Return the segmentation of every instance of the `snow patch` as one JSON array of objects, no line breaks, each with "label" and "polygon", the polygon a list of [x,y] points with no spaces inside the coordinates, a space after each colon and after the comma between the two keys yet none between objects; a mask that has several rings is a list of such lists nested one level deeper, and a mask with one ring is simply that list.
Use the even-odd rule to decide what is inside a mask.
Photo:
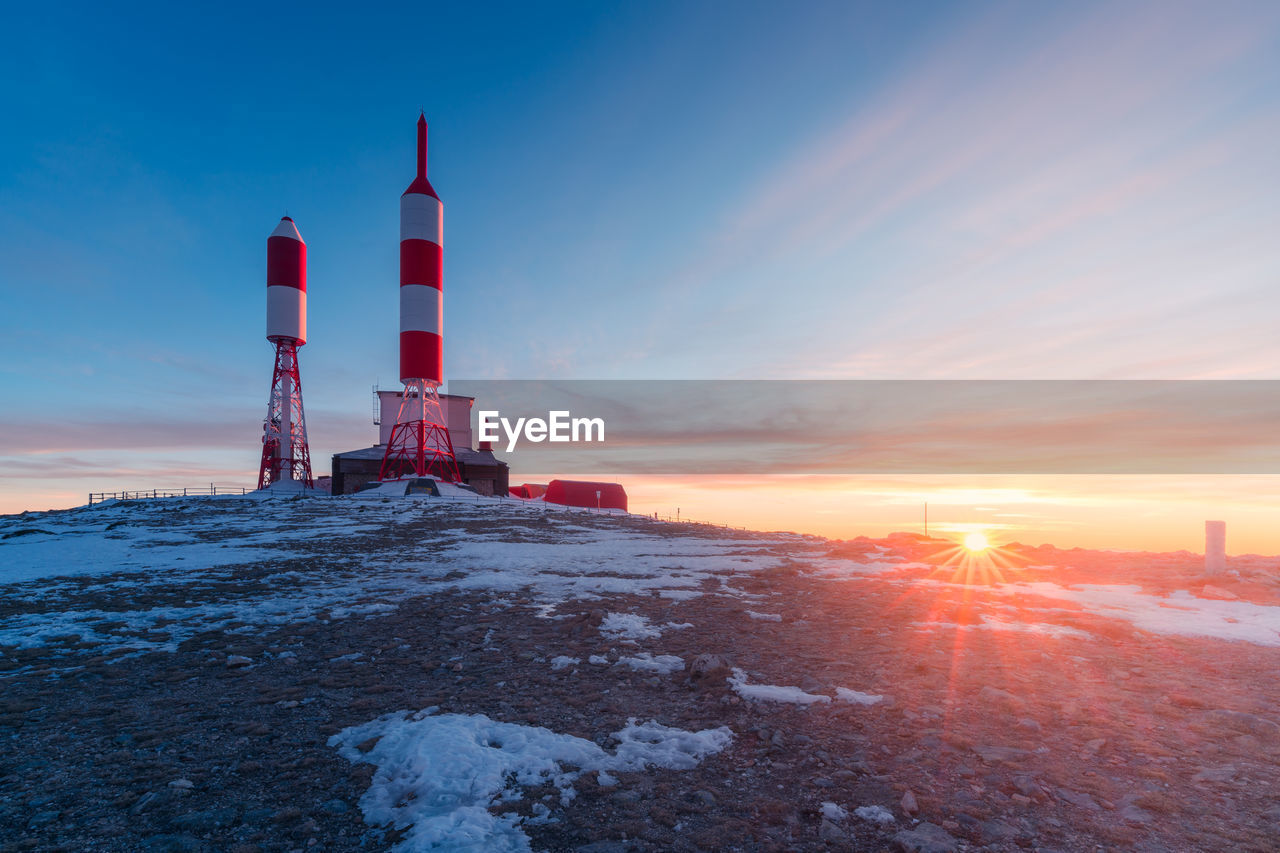
[{"label": "snow patch", "polygon": [[1090,639],[1093,635],[1083,630],[1067,626],[1049,623],[1002,620],[982,613],[980,623],[964,624],[943,621],[915,622],[911,626],[924,630],[950,629],[961,630],[994,630],[1036,634],[1047,637],[1058,639],[1072,638],[1077,639]]},{"label": "snow patch", "polygon": [[635,640],[650,639],[660,637],[662,632],[661,628],[651,625],[649,619],[641,615],[616,613],[611,612],[606,615],[599,628],[601,634],[610,639],[626,639]]},{"label": "snow patch", "polygon": [[398,610],[398,605],[381,602],[368,604],[340,606],[332,608],[329,615],[333,619],[341,619],[356,615],[368,616],[391,613]]},{"label": "snow patch", "polygon": [[855,816],[863,820],[881,825],[885,825],[894,823],[895,819],[892,813],[884,807],[879,805],[857,807],[854,812]]},{"label": "snow patch", "polygon": [[1074,602],[1090,613],[1128,621],[1139,629],[1165,635],[1204,637],[1246,642],[1267,646],[1280,646],[1280,607],[1241,601],[1202,600],[1185,590],[1178,590],[1165,597],[1144,593],[1139,586],[1083,584],[1071,587],[1043,581],[1000,586],[993,588],[998,592],[1011,595],[1035,595]]},{"label": "snow patch", "polygon": [[883,695],[866,693],[842,687],[836,687],[837,698],[842,701],[863,705],[873,705],[885,700]]},{"label": "snow patch", "polygon": [[749,617],[754,620],[774,622],[781,622],[783,617],[779,614],[770,614],[747,610],[746,612]]},{"label": "snow patch", "polygon": [[[572,784],[586,771],[600,772],[601,783],[616,782],[609,771],[638,771],[650,766],[687,770],[731,744],[733,734],[727,727],[691,732],[651,722],[638,725],[633,720],[611,738],[619,744],[612,754],[591,741],[542,728],[495,721],[483,715],[432,715],[429,710],[413,714],[403,710],[342,731],[327,741],[350,761],[374,764],[377,769],[360,804],[366,823],[375,826],[391,825],[407,831],[395,851],[443,849],[525,853],[531,846],[520,825],[553,820],[549,808],[535,809],[534,818],[524,818],[513,811],[494,816],[490,807],[522,799],[521,788],[550,783],[559,790],[562,807],[577,796]],[[377,739],[369,753],[361,753],[356,746]]]},{"label": "snow patch", "polygon": [[752,700],[807,705],[832,702],[831,697],[825,695],[808,693],[798,687],[757,684],[747,684],[747,677],[745,671],[735,667],[727,680],[733,690],[743,698]]},{"label": "snow patch", "polygon": [[677,656],[669,655],[653,656],[645,651],[633,656],[622,657],[618,660],[617,665],[626,665],[635,671],[641,671],[654,672],[661,675],[665,675],[683,670],[685,665],[683,659]]}]

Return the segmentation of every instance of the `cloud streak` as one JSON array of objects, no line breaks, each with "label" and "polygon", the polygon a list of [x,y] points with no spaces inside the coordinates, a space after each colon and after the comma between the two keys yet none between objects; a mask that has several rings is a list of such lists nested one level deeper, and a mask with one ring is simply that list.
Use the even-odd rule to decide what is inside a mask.
[{"label": "cloud streak", "polygon": [[623,381],[473,382],[459,388],[500,412],[509,422],[557,411],[604,420],[605,442],[551,444],[520,440],[511,461],[516,467],[573,472],[592,470],[638,473],[926,473],[930,474],[1069,473],[1259,474],[1280,471],[1280,447],[1273,427],[1280,418],[1280,382],[1262,381],[715,381],[663,382]]},{"label": "cloud streak", "polygon": [[[1032,23],[1003,8],[950,37],[887,86],[863,98],[836,129],[800,147],[730,209],[696,261],[673,277],[673,299],[696,306],[698,289],[736,287],[740,303],[691,322],[710,341],[713,321],[769,343],[767,361],[737,351],[738,367],[712,355],[702,363],[778,377],[1127,377],[1266,376],[1263,364],[1280,362],[1280,350],[1257,313],[1238,310],[1241,303],[1280,309],[1272,287],[1280,259],[1270,247],[1280,219],[1273,197],[1280,186],[1270,143],[1280,132],[1280,117],[1258,67],[1273,69],[1280,40],[1280,8],[1263,4],[1222,16],[1190,3],[1165,5],[1157,22],[1148,7],[1120,4],[1073,7]],[[782,313],[768,311],[770,301],[786,304]]]}]

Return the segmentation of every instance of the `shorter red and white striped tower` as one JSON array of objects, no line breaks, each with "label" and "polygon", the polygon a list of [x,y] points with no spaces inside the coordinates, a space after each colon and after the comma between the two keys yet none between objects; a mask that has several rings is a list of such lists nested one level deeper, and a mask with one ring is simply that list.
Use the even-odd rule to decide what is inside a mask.
[{"label": "shorter red and white striped tower", "polygon": [[400,281],[400,375],[404,388],[400,411],[388,441],[380,473],[381,480],[431,476],[451,482],[460,481],[457,464],[438,394],[443,378],[442,277],[443,205],[427,178],[427,122],[421,114],[417,124],[417,175],[401,197]]},{"label": "shorter red and white striped tower", "polygon": [[275,345],[276,354],[268,411],[265,421],[258,488],[264,488],[283,480],[299,481],[308,488],[313,486],[296,349],[306,343],[306,247],[292,219],[285,216],[267,240],[267,339]]}]

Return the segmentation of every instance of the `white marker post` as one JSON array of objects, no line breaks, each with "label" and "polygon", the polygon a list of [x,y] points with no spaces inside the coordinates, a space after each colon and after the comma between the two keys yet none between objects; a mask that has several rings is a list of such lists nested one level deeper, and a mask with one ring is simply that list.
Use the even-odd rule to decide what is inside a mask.
[{"label": "white marker post", "polygon": [[1226,568],[1225,521],[1217,521],[1211,520],[1205,522],[1205,574],[1211,576],[1223,574]]}]

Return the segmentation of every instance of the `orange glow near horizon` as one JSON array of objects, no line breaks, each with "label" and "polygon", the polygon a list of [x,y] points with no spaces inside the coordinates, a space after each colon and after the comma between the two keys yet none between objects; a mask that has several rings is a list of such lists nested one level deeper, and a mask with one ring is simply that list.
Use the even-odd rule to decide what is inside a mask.
[{"label": "orange glow near horizon", "polygon": [[[1204,519],[1224,518],[1228,525],[1228,554],[1280,554],[1280,527],[1275,524],[1276,507],[1280,507],[1280,476],[1119,477],[1103,476],[1015,477],[1011,476],[887,477],[801,476],[664,476],[600,473],[575,475],[571,478],[619,481],[626,487],[632,513],[686,518],[762,531],[793,531],[836,539],[877,538],[896,532],[924,533],[924,503],[929,502],[929,534],[961,541],[970,533],[981,532],[992,543],[1051,544],[1066,548],[1204,552]],[[115,490],[123,484],[165,488],[204,483],[252,482],[252,472],[225,470],[180,471],[174,468],[164,474],[112,471],[98,480],[86,479],[67,489],[68,481],[0,483],[0,514],[83,505],[89,490]],[[554,474],[516,471],[511,482],[547,482]]]},{"label": "orange glow near horizon", "polygon": [[1204,520],[1222,517],[1228,522],[1228,554],[1280,554],[1280,527],[1275,524],[1276,507],[1280,507],[1280,476],[1030,476],[868,477],[623,476],[605,475],[598,479],[621,480],[627,488],[632,512],[674,516],[678,506],[681,517],[764,531],[795,531],[836,539],[877,538],[896,532],[925,533],[924,504],[929,503],[928,533],[961,539],[971,532],[981,532],[991,542],[1123,550],[1204,552]]}]

